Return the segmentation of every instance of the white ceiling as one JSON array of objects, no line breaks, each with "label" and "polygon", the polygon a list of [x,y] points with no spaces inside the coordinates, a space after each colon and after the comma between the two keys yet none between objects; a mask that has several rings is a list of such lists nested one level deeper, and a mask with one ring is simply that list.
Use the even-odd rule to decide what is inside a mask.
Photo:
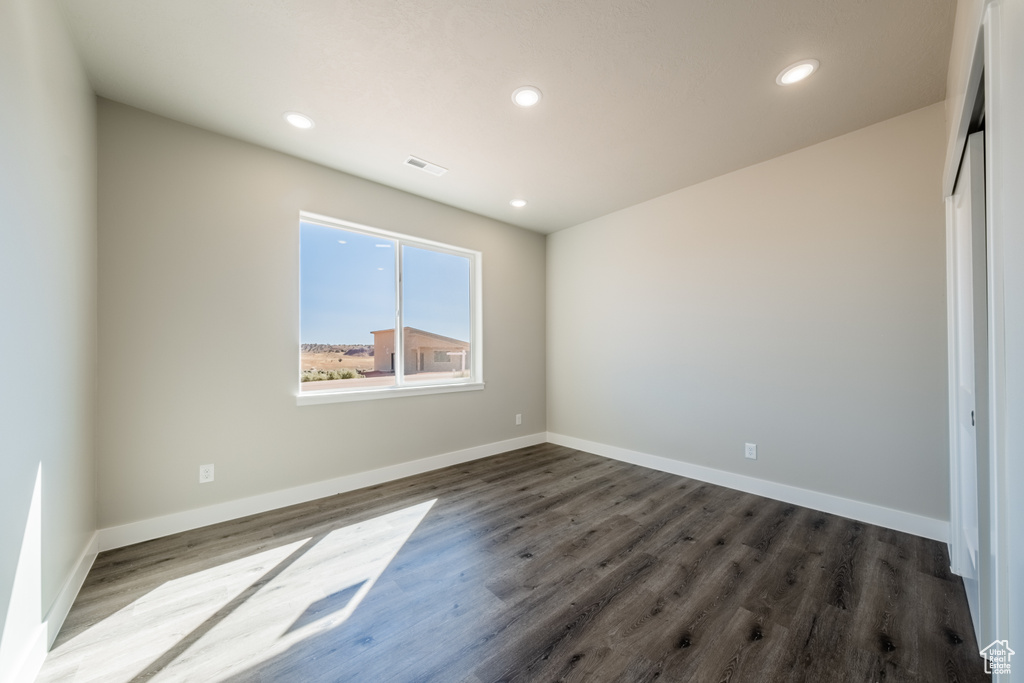
[{"label": "white ceiling", "polygon": [[[99,95],[204,128],[252,142],[503,221],[542,232],[551,232],[942,100],[956,0],[61,0],[94,88]],[[782,67],[804,58],[818,58],[821,70],[805,82],[784,88],[774,82]],[[512,105],[511,91],[526,83],[540,87],[544,99],[531,110]],[[437,178],[402,164],[410,153],[451,170]],[[302,111],[317,121],[312,131],[297,131],[282,120],[283,112]],[[507,202],[516,196],[529,200],[527,208],[513,209]]]}]

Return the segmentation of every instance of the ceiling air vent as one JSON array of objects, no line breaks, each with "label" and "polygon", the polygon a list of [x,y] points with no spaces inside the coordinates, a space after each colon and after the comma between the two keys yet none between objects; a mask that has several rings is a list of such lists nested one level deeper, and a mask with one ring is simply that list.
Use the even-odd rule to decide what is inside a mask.
[{"label": "ceiling air vent", "polygon": [[435,176],[441,176],[445,174],[448,169],[410,155],[406,160],[404,164],[417,168]]}]

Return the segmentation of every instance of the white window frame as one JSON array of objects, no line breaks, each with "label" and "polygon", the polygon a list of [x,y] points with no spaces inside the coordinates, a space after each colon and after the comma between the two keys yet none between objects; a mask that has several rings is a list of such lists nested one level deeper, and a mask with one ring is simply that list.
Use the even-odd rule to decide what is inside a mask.
[{"label": "white window frame", "polygon": [[[477,251],[309,212],[300,211],[299,224],[306,222],[388,239],[395,242],[395,282],[396,292],[394,366],[396,384],[392,386],[343,389],[328,389],[321,391],[296,391],[296,401],[299,406],[339,402],[357,401],[420,395],[482,390],[485,386],[483,379],[482,306],[482,253]],[[407,384],[404,375],[404,353],[402,271],[403,246],[419,247],[468,258],[470,262],[470,376],[434,384]],[[301,385],[297,374],[295,381]]]}]

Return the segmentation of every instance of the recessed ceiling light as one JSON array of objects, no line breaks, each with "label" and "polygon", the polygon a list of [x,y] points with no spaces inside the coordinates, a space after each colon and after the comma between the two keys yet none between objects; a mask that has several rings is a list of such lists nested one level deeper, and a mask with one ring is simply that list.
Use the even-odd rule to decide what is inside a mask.
[{"label": "recessed ceiling light", "polygon": [[527,201],[523,199],[514,199],[509,202],[512,207],[519,208],[525,207],[527,205]]},{"label": "recessed ceiling light", "polygon": [[814,59],[808,59],[792,64],[784,69],[777,77],[776,82],[780,85],[790,85],[800,81],[806,78],[815,72],[819,66],[819,62]]},{"label": "recessed ceiling light", "polygon": [[285,120],[293,126],[302,129],[310,129],[314,127],[314,121],[309,117],[303,114],[296,112],[286,112],[284,115]]},{"label": "recessed ceiling light", "polygon": [[522,86],[514,91],[512,95],[512,99],[515,104],[521,107],[530,107],[536,105],[541,98],[541,94],[540,90],[533,86]]}]

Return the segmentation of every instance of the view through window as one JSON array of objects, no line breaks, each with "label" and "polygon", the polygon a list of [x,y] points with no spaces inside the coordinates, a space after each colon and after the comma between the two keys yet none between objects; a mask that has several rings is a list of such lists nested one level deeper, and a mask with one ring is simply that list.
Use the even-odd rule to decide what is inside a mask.
[{"label": "view through window", "polygon": [[301,278],[300,393],[351,391],[471,383],[477,380],[474,332],[475,287],[479,253],[339,221],[317,221],[304,218],[300,222]]}]

